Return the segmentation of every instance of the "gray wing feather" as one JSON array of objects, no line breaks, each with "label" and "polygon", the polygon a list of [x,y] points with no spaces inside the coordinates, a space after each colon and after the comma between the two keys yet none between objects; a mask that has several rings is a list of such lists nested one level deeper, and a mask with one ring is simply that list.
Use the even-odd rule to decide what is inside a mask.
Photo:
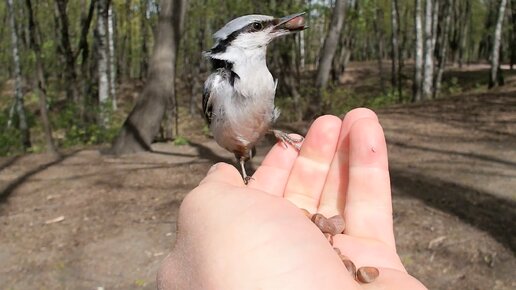
[{"label": "gray wing feather", "polygon": [[209,125],[211,123],[213,111],[213,102],[211,94],[212,94],[213,85],[216,74],[211,74],[205,82],[204,85],[202,103],[202,107],[205,119]]}]

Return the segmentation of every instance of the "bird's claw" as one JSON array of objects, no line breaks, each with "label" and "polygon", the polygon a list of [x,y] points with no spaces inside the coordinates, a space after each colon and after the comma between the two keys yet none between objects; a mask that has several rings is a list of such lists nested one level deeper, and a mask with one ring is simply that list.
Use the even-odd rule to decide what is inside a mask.
[{"label": "bird's claw", "polygon": [[248,184],[250,180],[254,180],[254,178],[250,176],[246,176],[244,177],[243,178],[244,184],[246,185]]},{"label": "bird's claw", "polygon": [[283,146],[287,149],[289,144],[299,151],[301,149],[301,145],[300,143],[305,139],[302,136],[298,138],[294,137],[293,137],[282,131],[278,130],[271,130],[275,137],[282,142]]}]

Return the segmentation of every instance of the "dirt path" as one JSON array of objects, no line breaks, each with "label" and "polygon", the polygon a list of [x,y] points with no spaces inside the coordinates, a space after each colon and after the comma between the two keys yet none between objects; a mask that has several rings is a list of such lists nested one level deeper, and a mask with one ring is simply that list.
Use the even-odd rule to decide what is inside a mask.
[{"label": "dirt path", "polygon": [[[206,140],[185,146],[155,144],[155,153],[144,153],[117,159],[104,156],[93,150],[77,150],[55,159],[42,154],[0,159],[0,280],[4,289],[155,289],[154,280],[156,269],[175,239],[175,220],[178,207],[185,194],[197,184],[212,163],[222,160],[232,161],[231,155],[218,148],[213,141]],[[431,289],[515,289],[516,249],[516,93],[500,93],[493,96],[472,96],[465,108],[458,98],[414,106],[393,108],[381,111],[380,116],[389,144],[393,186],[396,233],[399,252],[409,271],[419,278]],[[266,148],[258,149],[257,165]]]}]

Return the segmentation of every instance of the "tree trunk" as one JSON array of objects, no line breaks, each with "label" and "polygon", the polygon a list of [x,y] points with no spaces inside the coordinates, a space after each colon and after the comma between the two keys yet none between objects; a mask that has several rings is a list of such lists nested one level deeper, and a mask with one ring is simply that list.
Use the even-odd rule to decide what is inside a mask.
[{"label": "tree trunk", "polygon": [[108,17],[108,0],[97,0],[97,24],[96,31],[98,60],[97,58],[98,81],[98,89],[99,115],[98,119],[101,126],[106,127],[109,123],[109,112],[107,111],[109,98],[109,87],[108,64],[108,38],[106,20]]},{"label": "tree trunk", "polygon": [[[86,107],[86,100],[88,100],[93,96],[94,90],[92,89],[93,85],[91,81],[92,76],[89,69],[89,63],[90,49],[88,41],[88,37],[95,9],[96,0],[91,0],[89,6],[86,5],[86,0],[81,0],[81,6],[83,10],[81,13],[81,31],[77,54],[81,53],[81,64],[80,68],[81,80],[81,91],[82,95],[81,102],[79,105],[79,119],[84,121],[86,112],[85,105]],[[84,12],[87,11],[87,14]]]},{"label": "tree trunk", "polygon": [[491,54],[491,70],[489,82],[489,88],[495,87],[499,85],[503,85],[503,77],[501,73],[499,61],[500,61],[500,52],[502,32],[503,21],[505,17],[505,11],[507,0],[501,0],[500,3],[497,21],[495,31],[492,49]]},{"label": "tree trunk", "polygon": [[464,5],[466,5],[464,13],[461,12],[460,15],[464,15],[464,17],[462,17],[462,24],[460,28],[460,38],[458,56],[458,62],[459,68],[463,68],[462,67],[464,63],[464,58],[466,54],[467,46],[467,41],[470,36],[468,32],[468,31],[470,27],[471,19],[470,21],[471,13],[471,1],[465,1]]},{"label": "tree trunk", "polygon": [[132,153],[147,150],[151,150],[151,144],[158,131],[168,103],[174,100],[174,84],[176,56],[184,12],[186,5],[186,0],[161,0],[156,39],[154,50],[151,60],[149,70],[149,76],[143,91],[131,112],[124,123],[118,136],[114,141],[112,148],[112,153],[117,154]]},{"label": "tree trunk", "polygon": [[13,5],[13,0],[7,0],[7,4],[9,23],[11,30],[11,35],[12,55],[14,67],[15,86],[14,97],[15,98],[14,103],[15,109],[18,116],[18,122],[19,128],[21,135],[21,143],[25,152],[30,146],[31,148],[30,133],[27,122],[25,113],[23,96],[22,91],[22,78],[21,73],[18,40],[18,36],[16,30],[16,22]]},{"label": "tree trunk", "polygon": [[64,76],[67,95],[68,99],[74,101],[75,103],[79,103],[79,95],[77,87],[77,75],[75,69],[75,57],[71,46],[69,32],[69,26],[70,28],[68,17],[66,12],[68,0],[55,0],[56,5],[56,9],[58,16],[58,28],[60,32],[59,39],[60,37],[60,50],[63,55],[63,58],[65,62]]},{"label": "tree trunk", "polygon": [[52,128],[48,116],[47,103],[46,82],[43,64],[41,56],[41,41],[38,37],[36,24],[32,7],[32,0],[26,0],[26,5],[28,12],[28,23],[30,39],[30,45],[35,55],[36,67],[35,74],[36,76],[37,88],[39,99],[39,105],[42,123],[45,134],[46,148],[49,153],[57,154],[57,150],[52,135]]},{"label": "tree trunk", "polygon": [[107,14],[108,24],[107,29],[108,27],[108,40],[109,62],[109,83],[110,97],[112,101],[112,110],[115,111],[117,110],[116,87],[116,71],[117,63],[116,65],[115,46],[115,16],[113,10],[113,3],[114,2],[110,1]]},{"label": "tree trunk", "polygon": [[433,0],[426,0],[425,19],[425,25],[424,36],[425,40],[424,53],[423,83],[422,92],[422,99],[429,99],[432,97],[433,87],[434,66],[433,59],[433,46],[434,42],[433,31]]},{"label": "tree trunk", "polygon": [[420,101],[422,93],[423,55],[423,34],[421,16],[421,0],[415,0],[415,32],[416,36],[415,55],[414,83],[413,84],[413,101]]},{"label": "tree trunk", "polygon": [[512,14],[511,12],[512,25],[511,34],[512,32],[511,43],[510,47],[512,48],[510,52],[510,69],[513,70],[513,67],[516,62],[516,0],[512,0],[511,2],[511,6]]},{"label": "tree trunk", "polygon": [[437,98],[439,95],[441,87],[442,76],[446,65],[447,55],[448,41],[448,37],[450,29],[451,16],[453,4],[453,0],[445,0],[444,9],[444,24],[442,28],[442,35],[439,54],[439,60],[437,73],[435,79],[434,89],[434,93],[433,98]]},{"label": "tree trunk", "polygon": [[337,49],[340,36],[345,16],[346,0],[335,0],[331,22],[321,51],[316,79],[316,85],[318,92],[308,108],[307,117],[312,118],[321,113],[322,103],[322,93],[326,88],[334,56]]},{"label": "tree trunk", "polygon": [[373,24],[375,32],[375,36],[377,45],[377,60],[379,75],[380,83],[380,87],[383,94],[387,93],[386,92],[385,87],[385,82],[383,70],[383,65],[384,43],[384,31],[382,27],[384,18],[383,12],[381,8],[376,8],[375,18],[373,20]]},{"label": "tree trunk", "polygon": [[140,30],[142,39],[141,44],[140,67],[140,79],[144,80],[147,75],[148,71],[148,49],[147,45],[148,39],[148,29],[146,23],[147,19],[146,14],[147,16],[147,6],[148,0],[140,0],[141,11],[140,20],[141,20],[140,25]]},{"label": "tree trunk", "polygon": [[176,9],[173,12],[173,41],[172,46],[174,59],[173,74],[174,77],[169,80],[174,83],[173,85],[173,89],[170,94],[166,104],[165,119],[163,124],[164,140],[172,140],[175,135],[179,134],[178,117],[178,109],[177,107],[178,103],[175,82],[177,54],[179,48],[186,10],[186,0],[173,0]]},{"label": "tree trunk", "polygon": [[391,37],[391,47],[392,45],[391,58],[392,61],[391,66],[391,84],[393,91],[397,89],[399,101],[401,101],[402,97],[401,77],[400,72],[401,74],[399,63],[400,65],[400,53],[399,36],[400,32],[399,25],[399,19],[398,0],[391,0],[391,24],[392,28]]}]

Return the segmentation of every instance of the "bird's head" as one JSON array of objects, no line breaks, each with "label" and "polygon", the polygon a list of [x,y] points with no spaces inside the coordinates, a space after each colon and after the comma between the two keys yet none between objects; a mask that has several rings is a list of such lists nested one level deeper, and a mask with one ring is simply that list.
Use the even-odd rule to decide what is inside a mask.
[{"label": "bird's head", "polygon": [[214,34],[215,44],[210,50],[205,53],[208,57],[222,60],[233,61],[238,60],[238,58],[249,56],[255,54],[257,55],[264,54],[267,46],[272,40],[278,37],[306,29],[307,28],[304,24],[303,12],[280,18],[264,15],[245,15],[232,20]]}]

